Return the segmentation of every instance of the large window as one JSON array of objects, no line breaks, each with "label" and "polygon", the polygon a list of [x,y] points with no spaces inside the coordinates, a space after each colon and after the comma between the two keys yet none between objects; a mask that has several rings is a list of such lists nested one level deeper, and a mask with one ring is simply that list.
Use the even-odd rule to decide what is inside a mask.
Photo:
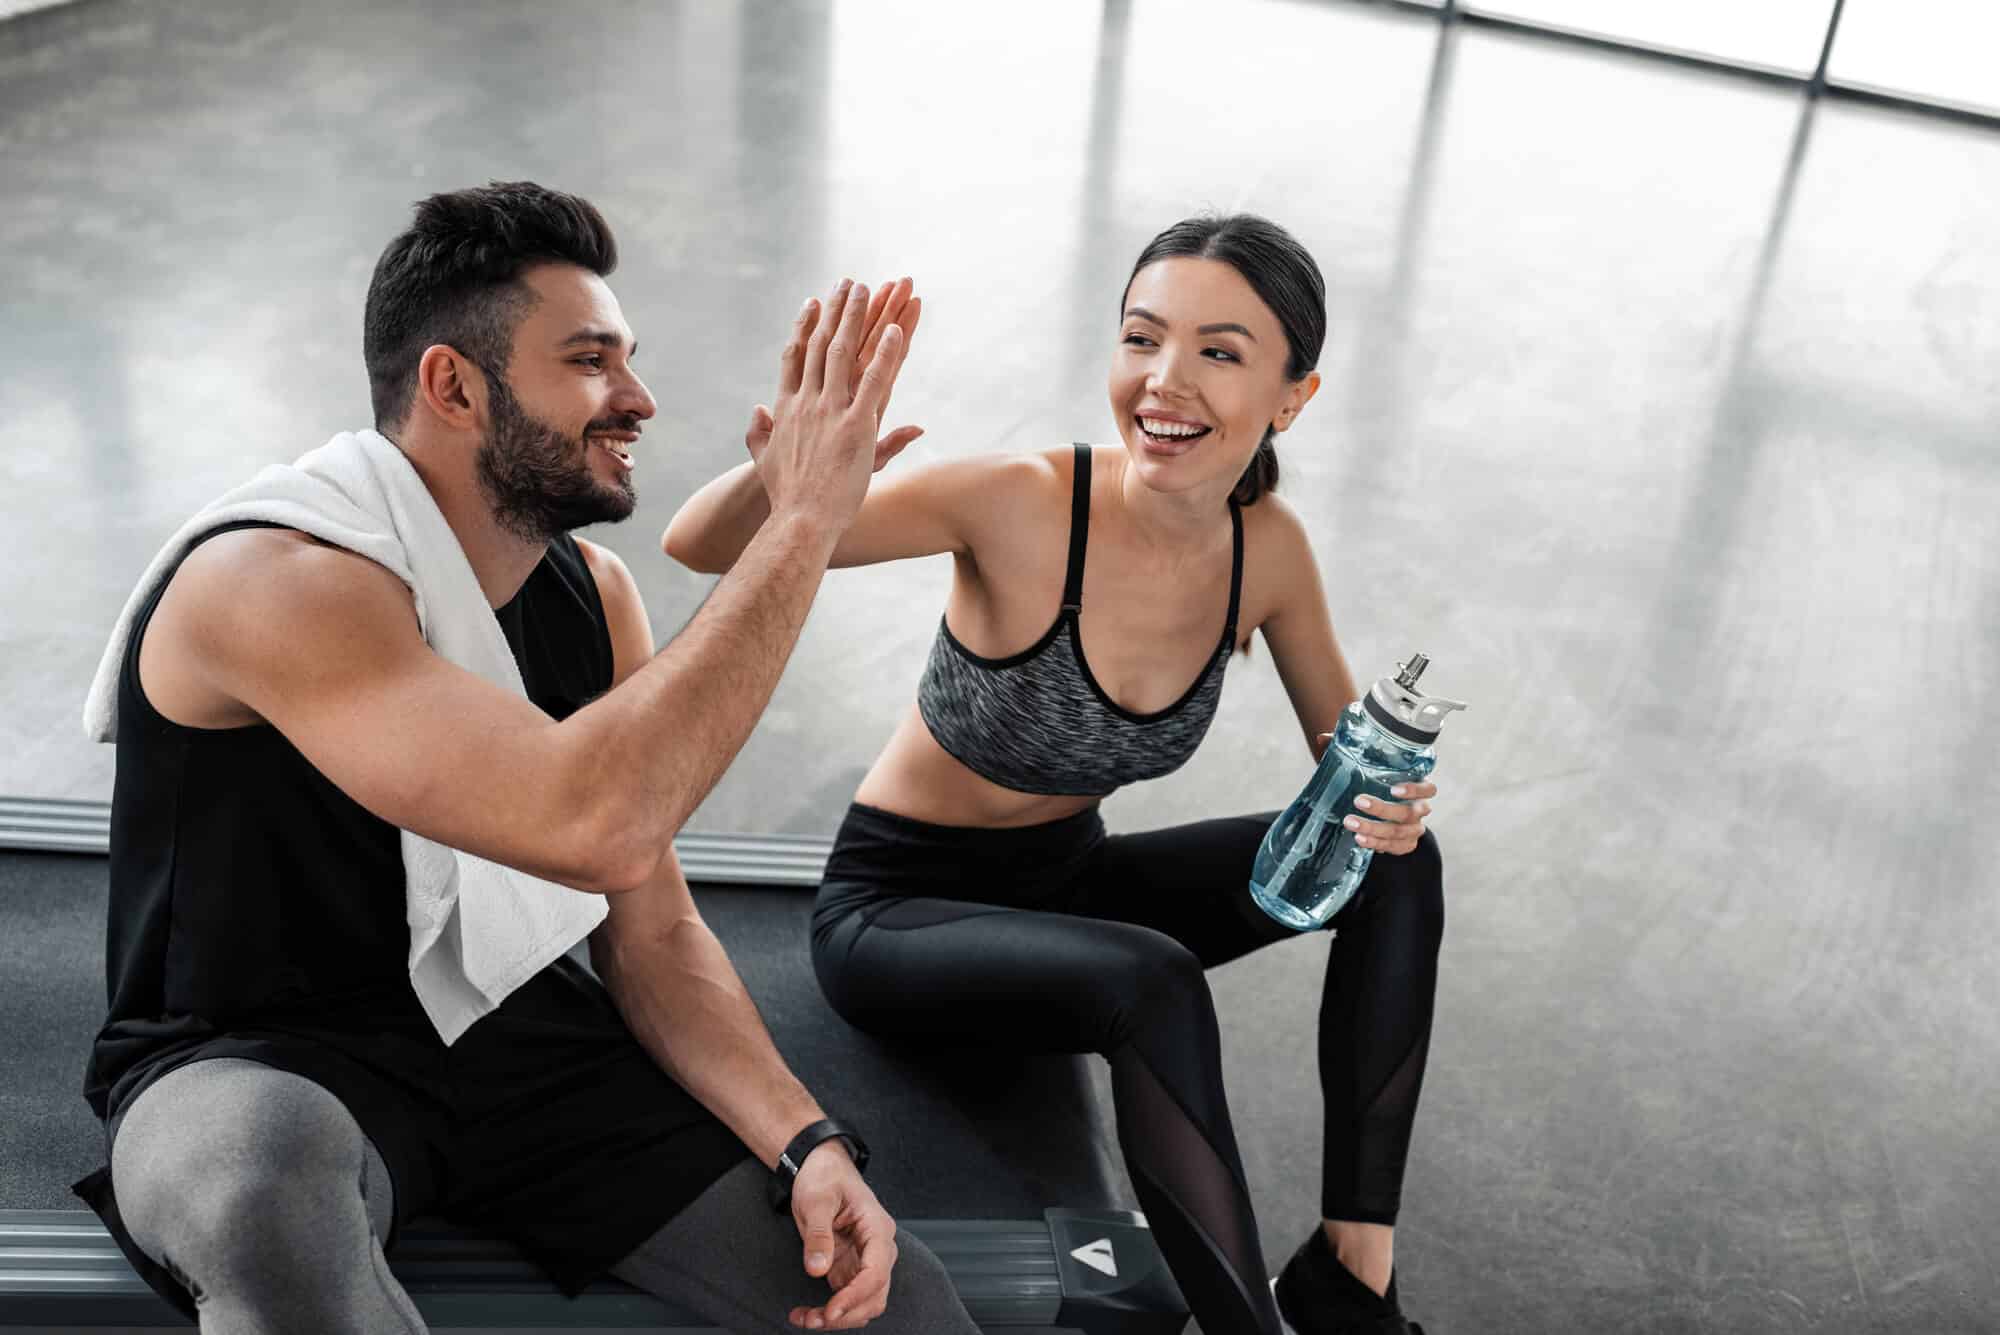
[{"label": "large window", "polygon": [[[1831,13],[1832,0],[1615,0],[1503,0],[1490,4],[1461,4],[1461,9],[1639,45],[1806,76],[1817,67]],[[1897,8],[1907,0],[1876,0],[1885,8]],[[1932,0],[1932,4],[1947,5],[1953,0]],[[1959,0],[1968,6],[1985,0]]]},{"label": "large window", "polygon": [[1993,0],[1847,0],[1829,66],[1830,81],[2000,115],[2000,5]]}]

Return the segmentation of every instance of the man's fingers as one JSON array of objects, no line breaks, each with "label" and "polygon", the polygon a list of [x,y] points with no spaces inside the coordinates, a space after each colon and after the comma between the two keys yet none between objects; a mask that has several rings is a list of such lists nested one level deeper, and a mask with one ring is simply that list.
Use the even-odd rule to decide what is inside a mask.
[{"label": "man's fingers", "polygon": [[774,422],[769,408],[765,405],[759,404],[754,407],[746,430],[745,443],[754,456],[767,441],[774,427]]},{"label": "man's fingers", "polygon": [[827,349],[843,316],[851,287],[850,280],[842,279],[831,292],[806,344],[802,374],[798,388],[802,394],[817,395],[823,387]]},{"label": "man's fingers", "polygon": [[854,284],[850,290],[831,339],[826,348],[823,386],[838,387],[842,392],[842,407],[851,388],[856,358],[865,333],[864,321],[868,291],[864,284]]},{"label": "man's fingers", "polygon": [[904,344],[902,327],[893,325],[888,329],[862,377],[860,388],[853,403],[878,420],[891,390]]},{"label": "man's fingers", "polygon": [[801,309],[790,338],[781,355],[781,369],[779,393],[780,400],[798,392],[806,354],[807,342],[813,332],[819,312],[819,302],[809,297]]},{"label": "man's fingers", "polygon": [[893,1237],[866,1236],[859,1243],[859,1265],[849,1282],[841,1286],[826,1307],[829,1328],[852,1328],[880,1316],[886,1309],[891,1276],[897,1253]]},{"label": "man's fingers", "polygon": [[835,1201],[817,1198],[804,1198],[794,1195],[794,1219],[803,1243],[803,1263],[807,1274],[816,1277],[823,1277],[831,1267],[835,1253],[835,1238],[833,1229]]}]

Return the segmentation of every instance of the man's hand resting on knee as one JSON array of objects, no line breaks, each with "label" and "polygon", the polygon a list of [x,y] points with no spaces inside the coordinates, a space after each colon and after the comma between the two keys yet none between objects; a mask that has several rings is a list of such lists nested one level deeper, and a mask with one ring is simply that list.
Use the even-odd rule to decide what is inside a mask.
[{"label": "man's hand resting on knee", "polygon": [[843,1144],[830,1139],[813,1150],[802,1164],[793,1187],[790,1209],[804,1245],[804,1267],[809,1275],[826,1278],[834,1294],[823,1307],[793,1309],[788,1318],[795,1325],[814,1330],[855,1329],[882,1315],[886,1310],[892,1270],[897,1259],[896,1225],[862,1178]]}]

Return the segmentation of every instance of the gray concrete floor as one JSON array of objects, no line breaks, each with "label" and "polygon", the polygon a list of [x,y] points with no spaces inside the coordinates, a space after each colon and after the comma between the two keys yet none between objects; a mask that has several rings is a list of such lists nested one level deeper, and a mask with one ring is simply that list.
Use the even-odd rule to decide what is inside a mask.
[{"label": "gray concrete floor", "polygon": [[[896,404],[935,456],[1113,438],[1102,386],[1125,268],[1150,233],[1197,208],[1255,208],[1299,232],[1330,278],[1327,387],[1286,443],[1284,492],[1312,519],[1342,644],[1362,675],[1423,649],[1435,689],[1474,702],[1443,745],[1437,818],[1453,895],[1443,997],[1400,1249],[1411,1308],[1436,1331],[1965,1331],[2000,1328],[1995,984],[2000,614],[2000,132],[1912,113],[1802,99],[1791,89],[1358,4],[1014,4],[251,4],[93,0],[0,25],[0,476],[11,530],[0,578],[0,793],[106,797],[110,757],[81,741],[77,707],[105,631],[145,558],[190,509],[251,471],[365,421],[359,311],[372,259],[423,193],[526,176],[592,197],[616,226],[626,259],[615,279],[660,403],[634,521],[600,535],[632,564],[663,635],[687,619],[709,585],[657,555],[659,529],[690,489],[732,462],[798,300],[841,274],[918,277],[927,319]],[[695,824],[705,830],[825,833],[911,695],[948,577],[937,561],[832,576],[768,718]],[[1239,1124],[1274,1259],[1313,1215],[1317,1115],[1310,1028],[1321,946],[1307,941],[1217,975]],[[1106,805],[1123,829],[1284,802],[1306,773],[1281,689],[1264,655],[1233,666],[1218,727],[1187,770]]]}]

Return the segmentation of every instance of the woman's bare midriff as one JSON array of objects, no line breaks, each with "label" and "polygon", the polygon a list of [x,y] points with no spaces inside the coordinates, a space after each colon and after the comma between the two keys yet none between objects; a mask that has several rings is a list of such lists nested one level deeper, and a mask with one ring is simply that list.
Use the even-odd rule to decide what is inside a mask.
[{"label": "woman's bare midriff", "polygon": [[855,802],[937,825],[986,828],[1014,828],[1058,820],[1099,804],[1100,798],[1087,796],[1047,796],[1023,793],[996,785],[971,770],[937,744],[913,703],[855,794]]}]

